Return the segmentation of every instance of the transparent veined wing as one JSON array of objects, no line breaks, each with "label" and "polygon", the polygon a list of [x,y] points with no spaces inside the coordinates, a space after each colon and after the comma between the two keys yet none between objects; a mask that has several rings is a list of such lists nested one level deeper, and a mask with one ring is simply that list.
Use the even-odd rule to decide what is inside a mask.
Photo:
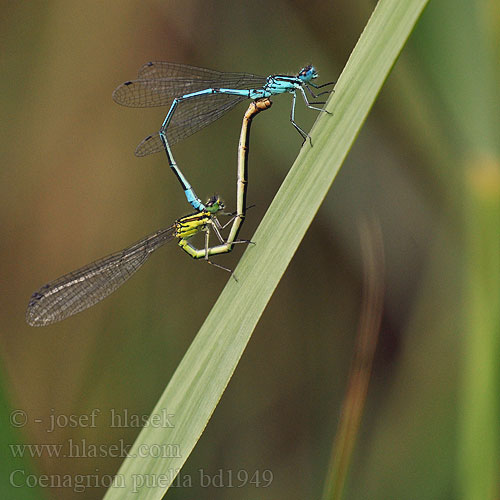
[{"label": "transparent veined wing", "polygon": [[26,321],[32,326],[44,326],[64,319],[88,308],[102,300],[118,288],[143,265],[151,253],[164,244],[175,237],[175,226],[170,227],[156,232],[146,237],[127,248],[103,258],[65,275],[45,285],[38,291],[33,294],[27,308]]},{"label": "transparent veined wing", "polygon": [[225,78],[230,79],[244,77],[245,81],[254,81],[256,86],[263,81],[265,82],[265,77],[260,76],[247,73],[237,72],[225,72],[192,66],[187,64],[156,61],[144,64],[140,69],[138,73],[138,79],[184,78],[200,79],[207,80],[218,81]]},{"label": "transparent veined wing", "polygon": [[241,86],[234,86],[230,88],[259,88],[266,83],[266,77],[242,72],[223,72],[179,63],[165,62],[149,62],[142,66],[138,73],[138,79],[142,80],[147,79],[167,79],[172,78],[197,79],[216,83],[225,82]]},{"label": "transparent veined wing", "polygon": [[174,63],[157,62],[146,64],[139,72],[139,79],[126,82],[116,88],[113,94],[113,100],[122,105],[132,107],[144,107],[169,106],[174,98],[199,91],[212,88],[249,89],[262,88],[266,81],[266,77],[259,76],[246,73],[235,73],[221,72]]}]

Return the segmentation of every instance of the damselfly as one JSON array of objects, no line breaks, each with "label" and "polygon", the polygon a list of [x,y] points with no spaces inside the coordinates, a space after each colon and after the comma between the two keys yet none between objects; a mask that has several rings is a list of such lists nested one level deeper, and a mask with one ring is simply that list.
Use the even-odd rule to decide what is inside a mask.
[{"label": "damselfly", "polygon": [[203,205],[176,164],[170,149],[172,145],[198,131],[219,118],[243,100],[263,98],[278,94],[287,93],[293,94],[290,121],[304,140],[310,136],[295,123],[295,107],[297,90],[302,95],[307,107],[321,112],[326,110],[317,107],[325,102],[309,102],[306,90],[313,99],[332,91],[323,91],[315,94],[312,88],[319,89],[335,83],[331,82],[316,86],[312,81],[318,77],[316,69],[311,65],[302,68],[296,76],[276,74],[266,77],[245,73],[227,73],[175,63],[163,62],[149,62],[140,69],[137,80],[126,82],[115,89],[112,97],[117,103],[131,107],[171,106],[158,133],[146,137],[138,146],[135,153],[139,157],[166,150],[169,164],[182,185],[188,200],[195,209],[203,209]]},{"label": "damselfly", "polygon": [[[210,256],[231,252],[235,243],[248,243],[248,240],[236,240],[246,214],[246,205],[248,146],[251,121],[255,115],[271,106],[269,98],[256,102],[252,102],[244,116],[238,153],[237,198],[237,210],[228,224],[233,222],[228,239],[224,240],[220,232],[223,228],[216,215],[225,207],[218,197],[213,197],[206,203],[206,209],[180,218],[171,226],[149,235],[126,249],[103,258],[65,275],[45,285],[33,294],[27,308],[26,319],[31,326],[45,326],[62,320],[94,305],[109,295],[119,287],[142,266],[154,251],[171,240],[178,239],[178,245],[194,259],[204,259],[209,263],[230,272],[230,270],[209,260]],[[203,249],[196,249],[188,239],[201,232],[205,232],[205,245]],[[209,247],[209,237],[211,229],[216,235],[220,244]]]}]

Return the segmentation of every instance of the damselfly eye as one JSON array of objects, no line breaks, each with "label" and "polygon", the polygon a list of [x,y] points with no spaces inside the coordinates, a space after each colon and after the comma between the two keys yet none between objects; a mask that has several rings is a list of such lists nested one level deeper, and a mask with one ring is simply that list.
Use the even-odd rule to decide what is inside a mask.
[{"label": "damselfly eye", "polygon": [[218,196],[217,195],[213,195],[215,196],[210,197],[207,202],[206,205],[210,207],[217,203],[219,200]]},{"label": "damselfly eye", "polygon": [[306,82],[318,77],[318,75],[315,69],[312,65],[309,65],[305,67],[301,69],[301,70],[298,74],[298,78]]}]

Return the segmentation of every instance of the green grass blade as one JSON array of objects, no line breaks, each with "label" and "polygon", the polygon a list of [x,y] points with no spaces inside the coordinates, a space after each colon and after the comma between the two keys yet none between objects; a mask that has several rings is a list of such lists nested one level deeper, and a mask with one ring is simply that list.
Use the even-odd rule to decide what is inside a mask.
[{"label": "green grass blade", "polygon": [[[153,415],[160,415],[165,408],[172,415],[172,428],[146,426],[141,432],[118,473],[115,486],[106,493],[106,500],[129,498],[160,499],[196,444],[226,387],[251,335],[253,330],[329,189],[361,127],[374,101],[428,0],[380,0],[355,48],[336,86],[336,91],[326,107],[333,115],[322,113],[311,133],[315,147],[306,146],[302,150],[252,239],[256,244],[248,248],[235,272],[239,281],[230,280],[185,356],[153,411]],[[178,450],[178,456],[160,459],[147,456],[147,449],[171,445],[170,451]]]},{"label": "green grass blade", "polygon": [[500,241],[498,230],[500,215],[500,165],[491,157],[484,157],[468,167],[465,194],[466,232],[465,277],[463,370],[460,412],[459,457],[459,481],[461,498],[465,500],[480,498],[486,500],[499,498],[498,470],[500,463],[498,421],[499,417],[498,387],[500,338],[499,334],[500,316],[498,305],[500,301]]}]

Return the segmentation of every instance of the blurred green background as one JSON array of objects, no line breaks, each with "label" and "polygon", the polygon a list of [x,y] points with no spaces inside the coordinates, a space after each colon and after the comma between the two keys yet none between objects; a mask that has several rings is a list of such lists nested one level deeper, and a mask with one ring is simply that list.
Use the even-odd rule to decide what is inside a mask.
[{"label": "blurred green background", "polygon": [[[478,386],[498,381],[500,178],[498,157],[500,10],[497,1],[431,1],[393,71],[335,183],[262,318],[232,380],[201,439],[180,475],[191,480],[191,488],[172,488],[167,498],[316,498],[320,495],[344,392],[361,305],[362,269],[358,227],[364,213],[376,214],[383,230],[386,259],[386,293],[380,342],[346,499],[466,499],[460,473],[467,445],[467,407]],[[252,2],[152,1],[92,2],[2,2],[2,161],[0,172],[2,399],[2,498],[102,498],[99,477],[115,473],[123,458],[104,456],[111,444],[132,443],[140,428],[111,428],[110,412],[148,415],[227,280],[226,273],[186,257],[174,244],[158,252],[138,275],[103,303],[62,323],[37,330],[26,325],[23,317],[30,294],[44,283],[133,242],[191,211],[162,154],[140,159],[132,154],[139,140],[158,129],[167,109],[129,109],[116,105],[110,97],[115,86],[134,77],[141,64],[151,60],[176,61],[215,69],[263,74],[295,72],[313,62],[320,72],[319,83],[337,79],[373,8],[375,2],[263,1]],[[249,203],[254,205],[241,234],[249,239],[300,149],[301,140],[289,122],[290,98],[278,96],[272,111],[256,118],[251,137]],[[174,148],[176,158],[202,199],[219,192],[230,209],[235,203],[236,148],[244,105]],[[13,488],[8,476],[16,469],[15,484],[22,484],[29,474],[84,476],[92,483],[79,494],[71,488]],[[63,445],[61,454],[71,454],[71,443],[80,447],[80,456],[50,457],[47,449],[32,461],[15,458],[12,443]],[[498,421],[493,418],[484,436],[489,466],[498,451]],[[274,477],[269,486],[228,487],[231,473],[234,485],[268,469]],[[499,415],[496,384],[484,387],[485,416]],[[307,131],[317,115],[299,103],[296,120]],[[201,487],[200,470],[213,477],[222,469],[223,488]],[[90,415],[93,409],[100,410],[94,426],[65,422],[65,417]],[[218,260],[233,269],[244,248]],[[27,424],[9,425],[12,409],[24,412],[14,414]],[[104,445],[98,456],[91,456],[90,445]],[[51,432],[54,415],[62,425]]]}]

